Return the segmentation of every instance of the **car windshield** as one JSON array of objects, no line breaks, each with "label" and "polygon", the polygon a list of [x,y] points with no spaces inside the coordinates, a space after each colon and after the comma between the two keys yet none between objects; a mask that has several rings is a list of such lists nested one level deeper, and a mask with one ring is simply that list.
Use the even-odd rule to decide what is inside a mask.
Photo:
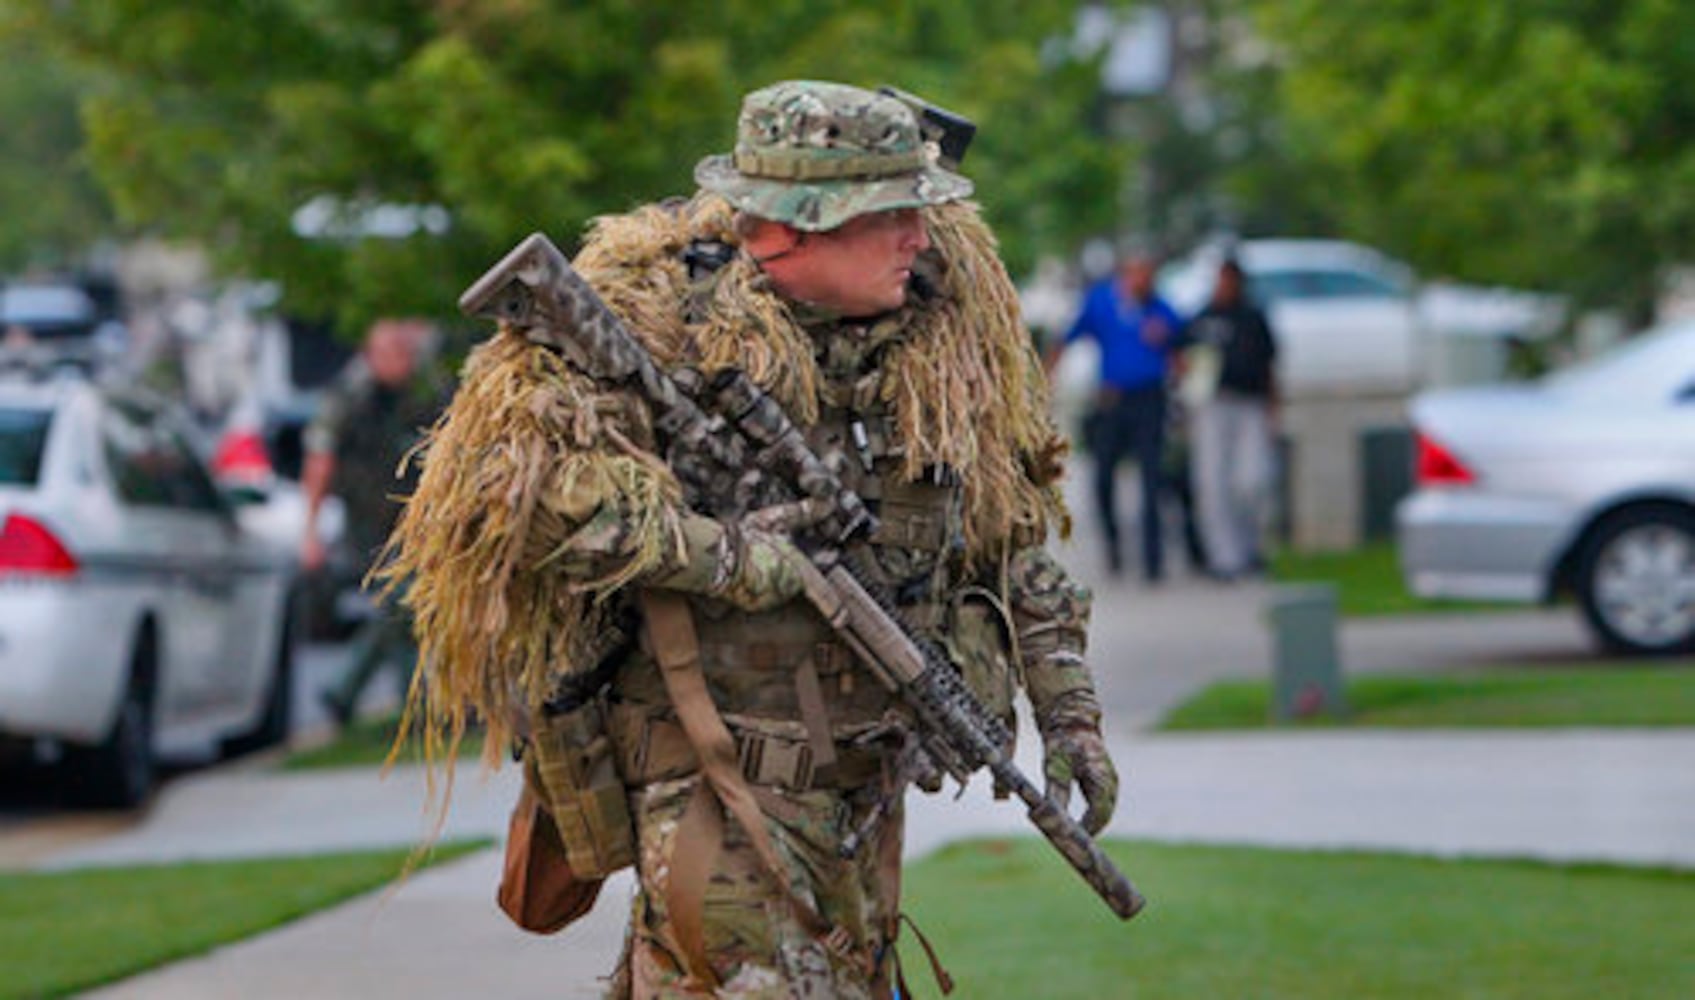
[{"label": "car windshield", "polygon": [[44,285],[19,285],[0,289],[0,328],[21,328],[38,340],[86,336],[92,333],[98,321],[93,301],[83,290],[70,286]]},{"label": "car windshield", "polygon": [[1255,270],[1251,276],[1251,288],[1257,299],[1267,304],[1283,301],[1301,300],[1380,298],[1395,298],[1403,294],[1393,284],[1376,276],[1356,271],[1327,269],[1302,269]]},{"label": "car windshield", "polygon": [[1616,347],[1550,376],[1546,383],[1551,389],[1567,393],[1659,403],[1686,398],[1695,393],[1695,323],[1684,323],[1649,332],[1631,339]]},{"label": "car windshield", "polygon": [[0,408],[0,485],[34,485],[39,477],[51,416],[51,412],[43,410]]}]

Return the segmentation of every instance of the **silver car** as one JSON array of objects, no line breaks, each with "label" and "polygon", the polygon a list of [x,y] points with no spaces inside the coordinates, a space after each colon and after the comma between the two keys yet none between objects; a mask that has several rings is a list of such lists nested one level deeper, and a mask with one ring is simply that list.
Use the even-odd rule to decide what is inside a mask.
[{"label": "silver car", "polygon": [[286,737],[290,720],[292,565],[243,531],[186,439],[186,428],[173,409],[146,396],[102,389],[80,378],[0,378],[0,749],[58,749],[68,765],[69,790],[92,804],[131,806],[146,800],[154,784],[155,761],[263,746]]},{"label": "silver car", "polygon": [[1529,385],[1480,387],[1423,393],[1413,401],[1411,413],[1417,444],[1417,490],[1397,509],[1400,557],[1409,589],[1422,596],[1539,602],[1571,592],[1603,645],[1629,654],[1695,651],[1695,321],[1654,330],[1594,359]]}]

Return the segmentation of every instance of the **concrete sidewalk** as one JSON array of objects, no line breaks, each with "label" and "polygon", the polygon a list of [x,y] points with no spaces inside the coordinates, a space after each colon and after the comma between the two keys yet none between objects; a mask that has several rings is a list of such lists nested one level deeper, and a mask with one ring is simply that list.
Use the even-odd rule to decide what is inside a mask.
[{"label": "concrete sidewalk", "polygon": [[[1456,856],[1505,856],[1695,867],[1695,730],[1661,731],[1335,733],[1125,737],[1112,748],[1125,773],[1126,798],[1108,835],[1188,842],[1379,849]],[[336,998],[589,997],[615,956],[631,890],[627,877],[610,881],[592,915],[554,939],[533,938],[512,928],[492,905],[500,852],[491,850],[417,876],[392,895],[374,894],[272,932],[90,994],[108,1000],[223,998]],[[82,865],[168,858],[310,852],[349,846],[412,843],[418,833],[421,777],[406,770],[381,783],[371,771],[211,776],[181,782],[138,830],[58,855],[52,863]],[[962,837],[1032,832],[1013,803],[995,803],[978,782],[963,796],[914,796],[910,802],[909,857]],[[500,835],[513,789],[510,768],[487,785],[462,776],[448,830],[450,836]],[[1021,763],[1035,773],[1033,741],[1025,740]],[[230,807],[241,787],[241,808]]]}]

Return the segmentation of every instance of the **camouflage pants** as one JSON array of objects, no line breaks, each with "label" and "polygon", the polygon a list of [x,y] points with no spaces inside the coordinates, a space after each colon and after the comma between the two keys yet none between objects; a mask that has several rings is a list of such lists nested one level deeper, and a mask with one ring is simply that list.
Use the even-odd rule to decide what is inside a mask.
[{"label": "camouflage pants", "polygon": [[638,886],[623,957],[608,996],[641,1000],[712,996],[740,1000],[787,1000],[797,998],[868,1000],[888,998],[893,962],[891,939],[898,907],[902,809],[898,799],[887,808],[874,833],[851,860],[840,859],[837,849],[845,834],[863,823],[883,794],[875,786],[853,792],[760,790],[768,828],[792,887],[853,943],[838,953],[809,933],[764,867],[745,831],[728,816],[705,891],[702,920],[706,960],[721,985],[714,991],[691,976],[668,915],[670,877],[677,850],[703,849],[678,832],[700,779],[698,775],[652,783],[632,793],[632,810],[639,835]]}]

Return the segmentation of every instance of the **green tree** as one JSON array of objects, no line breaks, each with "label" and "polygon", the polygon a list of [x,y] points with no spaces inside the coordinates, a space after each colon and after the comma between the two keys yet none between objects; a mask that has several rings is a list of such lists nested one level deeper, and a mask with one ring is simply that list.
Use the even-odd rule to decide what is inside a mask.
[{"label": "green tree", "polygon": [[[434,0],[231,0],[213,5],[191,0],[11,0],[8,30],[73,60],[99,81],[80,102],[89,160],[124,223],[203,243],[230,269],[282,279],[291,308],[335,317],[345,331],[382,312],[445,313],[456,290],[523,234],[538,227],[569,242],[592,216],[690,189],[690,169],[699,156],[728,147],[741,93],[781,77],[812,76],[874,85],[893,81],[978,120],[983,132],[967,163],[1015,270],[1028,265],[1040,248],[1066,249],[1096,228],[1112,204],[1123,156],[1083,127],[1098,78],[1091,64],[1039,58],[1042,40],[1069,29],[1072,5],[998,0],[724,0],[711,4],[664,0]],[[296,212],[309,203],[319,206],[440,205],[451,216],[451,231],[399,239],[301,237],[295,230]]]},{"label": "green tree", "polygon": [[1695,98],[1687,80],[1695,67],[1695,6],[1676,0],[1546,0],[1536,3],[1480,4],[1462,0],[1388,0],[1364,5],[1315,0],[1247,0],[1257,27],[1279,51],[1279,116],[1291,151],[1330,198],[1346,231],[1397,251],[1427,271],[1567,290],[1584,303],[1623,306],[1636,320],[1646,319],[1668,266],[1695,258]]},{"label": "green tree", "polygon": [[0,34],[0,139],[0,213],[6,221],[0,228],[0,273],[38,268],[64,268],[78,264],[92,234],[111,231],[111,214],[81,154],[83,138],[76,111],[80,79],[71,67],[9,37]]}]

